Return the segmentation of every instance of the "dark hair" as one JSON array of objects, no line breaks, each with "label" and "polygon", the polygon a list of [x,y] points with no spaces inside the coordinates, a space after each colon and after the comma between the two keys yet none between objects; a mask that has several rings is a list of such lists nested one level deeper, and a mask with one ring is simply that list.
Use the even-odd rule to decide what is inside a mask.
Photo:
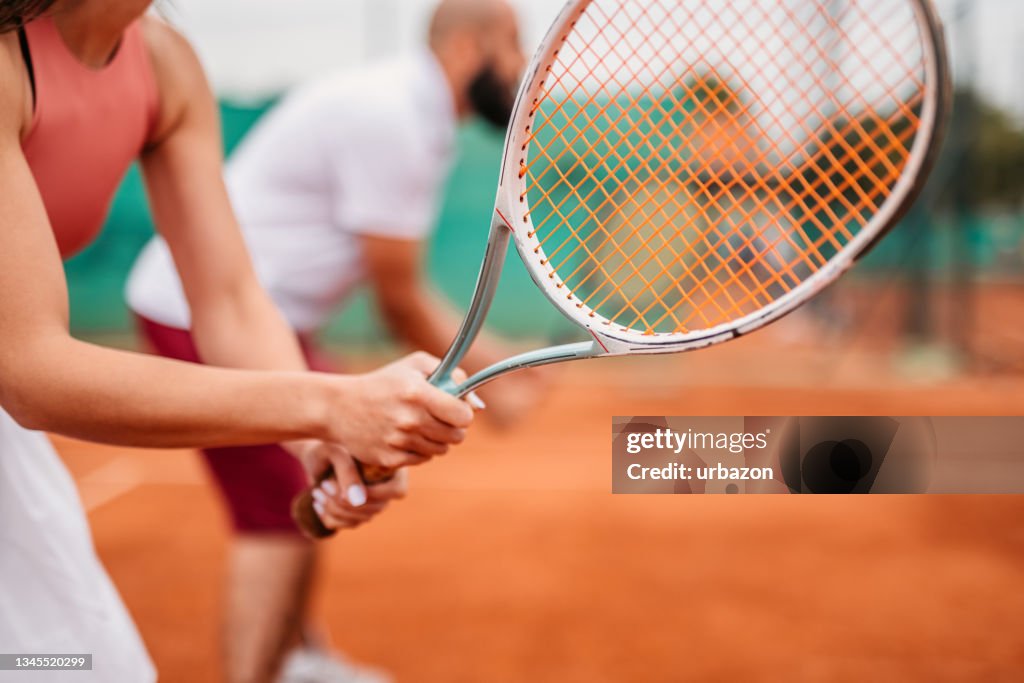
[{"label": "dark hair", "polygon": [[34,19],[46,12],[57,0],[0,0],[0,34],[6,33],[17,28],[17,27]]}]

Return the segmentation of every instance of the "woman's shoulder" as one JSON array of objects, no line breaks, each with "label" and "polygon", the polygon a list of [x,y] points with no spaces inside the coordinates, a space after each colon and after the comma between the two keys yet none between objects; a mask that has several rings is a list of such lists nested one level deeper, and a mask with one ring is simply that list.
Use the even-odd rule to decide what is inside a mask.
[{"label": "woman's shoulder", "polygon": [[188,40],[176,29],[164,20],[152,14],[146,14],[140,20],[140,29],[157,77],[186,76],[193,71],[201,71],[198,59]]},{"label": "woman's shoulder", "polygon": [[181,121],[182,114],[191,106],[208,98],[208,88],[201,64],[195,52],[186,38],[172,26],[158,17],[148,13],[140,21],[141,32],[151,63],[160,105],[157,123],[152,132],[154,140],[161,139]]}]

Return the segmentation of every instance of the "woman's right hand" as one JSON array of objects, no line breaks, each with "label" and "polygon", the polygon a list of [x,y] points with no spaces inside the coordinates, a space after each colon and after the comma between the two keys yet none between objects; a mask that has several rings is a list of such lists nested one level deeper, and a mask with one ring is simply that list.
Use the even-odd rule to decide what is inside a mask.
[{"label": "woman's right hand", "polygon": [[[473,410],[463,401],[429,384],[427,378],[441,362],[427,353],[417,353],[368,374],[336,378],[335,382],[343,382],[328,415],[328,441],[342,445],[360,463],[392,469],[420,464],[434,457],[446,454],[450,446],[461,443],[474,417]],[[464,379],[463,373],[457,372],[453,378],[457,381]]]}]

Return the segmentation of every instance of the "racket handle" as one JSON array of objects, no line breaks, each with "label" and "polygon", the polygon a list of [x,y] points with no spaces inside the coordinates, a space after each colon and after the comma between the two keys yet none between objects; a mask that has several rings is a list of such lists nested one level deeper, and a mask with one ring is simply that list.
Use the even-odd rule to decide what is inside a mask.
[{"label": "racket handle", "polygon": [[[335,476],[333,468],[328,468],[317,480],[315,484],[304,491],[292,501],[292,517],[299,529],[309,538],[313,540],[324,540],[332,537],[338,532],[324,525],[314,507],[313,491],[325,481]],[[395,476],[396,470],[374,465],[365,465],[356,460],[356,465],[361,478],[366,486],[371,486],[388,482]]]}]

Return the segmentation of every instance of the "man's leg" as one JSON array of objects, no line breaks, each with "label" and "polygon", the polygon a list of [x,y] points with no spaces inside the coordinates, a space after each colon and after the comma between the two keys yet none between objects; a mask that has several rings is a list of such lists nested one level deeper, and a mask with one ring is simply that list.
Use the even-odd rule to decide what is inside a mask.
[{"label": "man's leg", "polygon": [[230,683],[269,683],[275,679],[285,654],[299,645],[307,611],[316,555],[315,545],[299,534],[290,518],[290,501],[306,485],[306,475],[298,462],[279,446],[266,446],[206,450],[205,459],[227,502],[235,532],[231,550],[224,618],[225,672]]},{"label": "man's leg", "polygon": [[285,535],[238,534],[233,542],[228,573],[224,622],[225,633],[223,638],[226,676],[229,683],[268,683],[276,678],[285,654],[302,644],[302,633],[315,559],[315,546],[305,540]]}]

